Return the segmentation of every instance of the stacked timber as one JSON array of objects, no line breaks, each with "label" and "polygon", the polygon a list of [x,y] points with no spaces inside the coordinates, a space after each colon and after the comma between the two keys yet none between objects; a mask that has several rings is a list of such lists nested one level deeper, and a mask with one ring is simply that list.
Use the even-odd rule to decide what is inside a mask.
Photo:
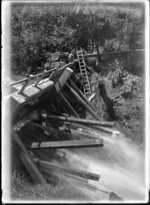
[{"label": "stacked timber", "polygon": [[[44,80],[44,84],[41,83],[41,79],[43,79],[43,75],[38,78],[33,86],[26,88],[27,83],[31,79],[26,79],[25,83],[19,92],[12,95],[13,101],[15,106],[13,111],[15,120],[13,120],[13,125],[16,129],[12,129],[12,135],[14,140],[18,146],[20,151],[20,157],[31,176],[34,181],[45,185],[48,183],[54,183],[54,178],[56,183],[60,176],[67,177],[77,181],[89,187],[88,181],[91,180],[97,181],[100,179],[100,175],[71,167],[67,162],[67,158],[65,155],[61,156],[59,150],[74,149],[72,148],[80,149],[89,148],[89,155],[91,147],[98,147],[102,148],[104,144],[103,140],[100,135],[95,132],[95,130],[100,131],[109,135],[113,133],[114,122],[102,122],[96,112],[90,100],[86,98],[82,91],[78,87],[71,77],[73,74],[72,68],[74,64],[70,62],[70,67],[65,66],[54,73],[53,72]],[[88,111],[95,120],[81,119],[79,111],[77,108],[77,102],[87,111]],[[73,104],[72,98],[76,99],[76,104]],[[31,116],[26,119],[27,115]],[[26,112],[23,112],[24,107]],[[26,121],[22,122],[24,118]]]}]

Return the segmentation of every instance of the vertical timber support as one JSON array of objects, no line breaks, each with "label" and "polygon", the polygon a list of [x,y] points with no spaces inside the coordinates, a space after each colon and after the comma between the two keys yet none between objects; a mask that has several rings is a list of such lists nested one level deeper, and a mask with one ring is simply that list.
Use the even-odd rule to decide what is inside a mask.
[{"label": "vertical timber support", "polygon": [[23,93],[23,92],[27,86],[29,82],[33,77],[33,75],[30,75],[29,77],[25,82],[21,88],[18,93],[19,94]]},{"label": "vertical timber support", "polygon": [[11,133],[14,139],[19,147],[21,151],[21,155],[20,156],[22,161],[26,167],[30,174],[32,178],[35,182],[40,184],[47,185],[47,183],[43,176],[38,169],[32,159],[29,155],[27,150],[20,139],[17,134],[13,129],[11,132]]}]

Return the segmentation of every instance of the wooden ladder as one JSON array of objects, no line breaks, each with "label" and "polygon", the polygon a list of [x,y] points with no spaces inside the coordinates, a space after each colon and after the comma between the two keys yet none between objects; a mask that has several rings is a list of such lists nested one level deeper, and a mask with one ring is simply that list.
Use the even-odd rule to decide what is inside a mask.
[{"label": "wooden ladder", "polygon": [[80,72],[81,73],[84,85],[83,87],[85,96],[88,98],[91,96],[91,89],[88,76],[85,63],[84,61],[83,54],[82,50],[78,50],[80,51],[77,51],[77,57],[79,62]]}]

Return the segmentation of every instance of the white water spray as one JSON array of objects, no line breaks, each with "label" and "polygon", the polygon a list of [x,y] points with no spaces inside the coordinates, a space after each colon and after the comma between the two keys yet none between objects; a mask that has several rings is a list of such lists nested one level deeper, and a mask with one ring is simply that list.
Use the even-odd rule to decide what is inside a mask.
[{"label": "white water spray", "polygon": [[80,150],[78,149],[70,151],[70,150],[66,151],[67,155],[69,156],[68,159],[69,162],[72,167],[81,169],[101,175],[100,176],[100,181],[92,183],[99,189],[107,190],[109,192],[114,192],[121,197],[126,201],[136,201],[140,200],[140,201],[145,199],[145,157],[143,151],[139,149],[139,146],[135,144],[132,140],[127,138],[120,133],[115,138],[113,135],[108,137],[100,134],[100,136],[104,141],[104,147],[96,148],[87,148]]}]

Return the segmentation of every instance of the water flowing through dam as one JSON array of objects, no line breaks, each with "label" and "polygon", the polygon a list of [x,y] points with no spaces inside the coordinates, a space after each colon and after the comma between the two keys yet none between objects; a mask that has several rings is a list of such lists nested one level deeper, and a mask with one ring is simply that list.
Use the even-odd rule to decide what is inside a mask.
[{"label": "water flowing through dam", "polygon": [[[81,150],[77,149],[71,150],[65,150],[68,157],[68,161],[71,166],[75,168],[79,168],[87,171],[95,173],[100,175],[100,178],[98,182],[90,182],[94,185],[100,190],[104,190],[109,192],[114,192],[124,200],[127,201],[127,200],[131,201],[144,200],[145,198],[145,160],[144,151],[140,149],[138,145],[136,144],[130,139],[120,133],[119,134],[110,136],[106,136],[99,134],[99,135],[104,141],[104,147],[96,148],[91,148],[87,149],[87,148]],[[80,188],[80,186],[77,187]]]}]

